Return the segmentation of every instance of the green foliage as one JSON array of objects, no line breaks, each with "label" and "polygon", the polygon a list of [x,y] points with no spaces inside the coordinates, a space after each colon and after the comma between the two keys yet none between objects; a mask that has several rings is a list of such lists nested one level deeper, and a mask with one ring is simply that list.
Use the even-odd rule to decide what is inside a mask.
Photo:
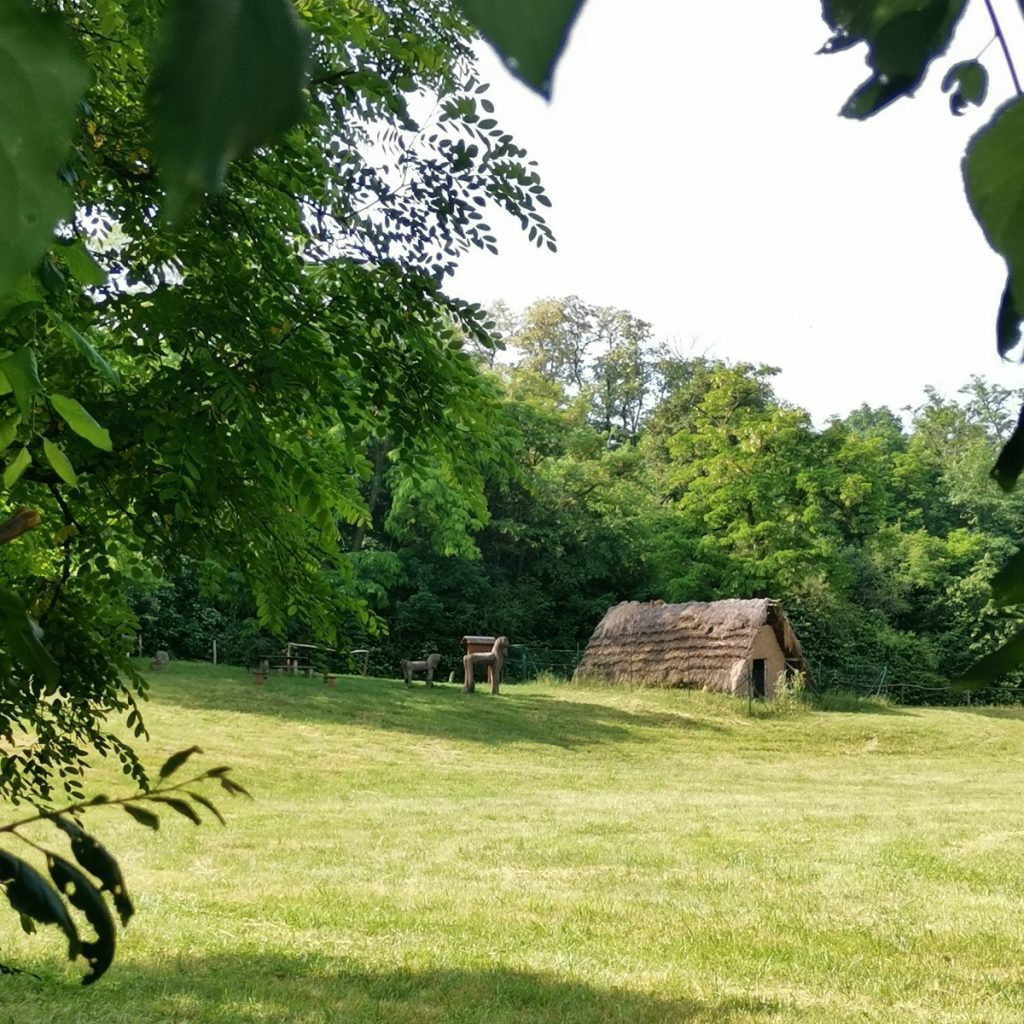
[{"label": "green foliage", "polygon": [[[988,584],[1024,526],[1024,503],[993,488],[987,471],[1019,395],[974,378],[954,403],[931,391],[906,428],[888,409],[861,408],[816,430],[804,412],[781,403],[772,391],[773,368],[661,357],[640,399],[646,412],[629,444],[618,444],[585,397],[602,363],[583,359],[578,393],[561,366],[536,370],[536,348],[510,349],[519,361],[492,371],[503,397],[490,396],[485,406],[492,444],[455,464],[452,452],[427,455],[414,475],[378,441],[366,451],[371,473],[364,486],[372,519],[351,531],[356,586],[389,629],[388,636],[359,635],[352,644],[372,649],[372,671],[390,676],[401,658],[442,652],[445,674],[460,665],[459,637],[467,633],[506,634],[514,640],[510,666],[556,664],[567,673],[605,609],[619,600],[660,598],[671,601],[758,596],[782,599],[820,681],[892,691],[901,702],[958,702],[948,682],[1016,630],[1019,613],[1011,600],[992,601]],[[234,644],[236,624],[249,615],[242,578],[212,577],[206,592],[223,595],[213,604],[184,574],[136,602],[149,649],[164,645],[176,655],[206,657],[216,634],[222,658],[245,664],[257,645]],[[985,681],[983,700],[1015,700],[1019,672]],[[237,611],[223,597],[239,587]]]},{"label": "green foliage", "polygon": [[[210,660],[215,639],[220,660],[230,664],[247,665],[255,655],[274,650],[281,641],[259,624],[254,599],[242,575],[237,572],[226,572],[214,562],[198,563],[185,558],[175,572],[166,574],[162,579],[140,579],[129,586],[128,597],[137,619],[144,652],[151,656],[158,650],[166,650],[173,660]],[[307,639],[297,634],[297,623],[288,634],[289,639]]]},{"label": "green foliage", "polygon": [[[181,616],[172,652],[206,655],[185,645],[217,639],[240,661],[292,629],[331,645],[340,631],[362,635],[379,629],[354,574],[346,543],[373,515],[361,484],[373,473],[367,453],[373,438],[385,438],[406,494],[434,493],[428,509],[413,498],[394,510],[396,529],[427,517],[442,548],[466,551],[466,527],[483,522],[481,458],[471,447],[488,445],[488,387],[460,345],[465,333],[486,337],[484,311],[446,297],[440,286],[465,248],[495,245],[485,213],[495,207],[517,218],[538,244],[554,244],[540,211],[548,201],[524,150],[497,127],[473,71],[468,27],[448,8],[411,1],[382,7],[255,1],[65,4],[13,0],[0,18],[0,95],[11,114],[0,133],[5,196],[27,198],[4,224],[6,261],[0,269],[0,430],[6,510],[30,507],[44,525],[6,548],[0,578],[7,613],[0,636],[0,797],[48,801],[55,783],[77,794],[90,750],[114,754],[140,782],[145,773],[116,729],[118,716],[142,732],[136,702],[145,685],[125,657],[138,631],[129,578],[158,581],[203,564],[243,581],[244,606],[207,603]],[[445,485],[463,487],[465,519],[445,515]]]},{"label": "green foliage", "polygon": [[[4,254],[0,261],[0,431],[6,511],[24,506],[42,526],[30,538],[11,528],[0,574],[0,798],[46,805],[61,788],[81,802],[82,775],[93,754],[110,755],[145,789],[146,774],[123,734],[146,735],[136,702],[146,685],[126,657],[138,631],[129,577],[150,584],[199,564],[241,581],[242,600],[187,609],[178,636],[196,644],[217,637],[225,654],[243,660],[292,628],[330,644],[339,633],[377,630],[345,552],[345,535],[372,515],[361,491],[370,439],[386,438],[405,485],[437,479],[431,457],[451,452],[440,480],[463,479],[470,523],[486,516],[465,441],[486,437],[486,386],[459,342],[464,333],[486,336],[483,310],[446,297],[440,285],[468,246],[495,247],[484,212],[495,205],[520,221],[538,244],[554,245],[540,210],[548,201],[524,150],[498,127],[473,73],[468,28],[445,7],[415,2],[344,7],[273,0],[57,3],[13,0],[0,15],[0,185]],[[79,868],[53,854],[47,860],[52,881],[97,934],[80,946],[94,980],[107,970],[115,948],[110,914]],[[155,829],[165,808],[198,822],[201,810],[220,816],[202,795],[159,789],[121,804],[134,820]],[[21,911],[61,923],[53,888],[15,865],[4,878]],[[78,837],[79,864],[108,887],[123,918],[127,910],[101,848]],[[465,525],[441,515],[436,533],[457,546]],[[206,630],[191,628],[205,612]]]},{"label": "green foliage", "polygon": [[[822,680],[883,683],[905,701],[958,701],[948,682],[1016,628],[1017,610],[991,601],[988,583],[1024,525],[1022,499],[998,494],[986,472],[1012,421],[1011,407],[1021,396],[974,378],[954,403],[929,390],[908,428],[888,409],[861,408],[818,431],[803,411],[780,403],[772,389],[773,368],[673,357],[654,345],[641,350],[652,372],[637,380],[636,405],[642,410],[631,435],[611,430],[592,402],[603,366],[594,324],[635,322],[630,314],[591,307],[575,298],[538,302],[520,317],[505,316],[511,364],[494,368],[505,397],[487,413],[504,459],[482,459],[464,481],[434,456],[435,481],[418,492],[393,465],[373,483],[375,515],[359,541],[359,583],[390,629],[388,638],[366,638],[377,673],[390,674],[400,658],[438,651],[457,669],[459,635],[491,632],[564,664],[572,659],[608,606],[622,599],[703,600],[767,595],[782,599]],[[1021,679],[1016,673],[986,683],[984,700],[1010,700]]]},{"label": "green foliage", "polygon": [[40,642],[39,627],[28,613],[22,601],[13,593],[0,590],[0,625],[7,645],[17,659],[25,665],[48,686],[55,686],[59,677],[59,669],[52,656]]}]

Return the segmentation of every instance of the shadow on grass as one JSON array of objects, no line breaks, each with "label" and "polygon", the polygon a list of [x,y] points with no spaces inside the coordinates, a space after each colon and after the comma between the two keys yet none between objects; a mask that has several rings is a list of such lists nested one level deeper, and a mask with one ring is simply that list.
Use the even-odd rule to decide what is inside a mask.
[{"label": "shadow on grass", "polygon": [[463,694],[457,684],[440,683],[429,689],[420,684],[407,688],[398,680],[340,676],[334,689],[327,689],[320,680],[273,675],[262,685],[254,686],[246,673],[221,671],[214,676],[171,672],[153,680],[152,699],[162,705],[264,715],[280,720],[327,724],[342,723],[425,736],[494,744],[526,742],[572,748],[618,741],[643,742],[643,729],[689,729],[720,730],[722,726],[684,713],[629,710],[583,700],[562,700],[548,694],[531,692],[528,686],[503,687],[501,695],[493,696],[479,689],[473,694]]},{"label": "shadow on grass", "polygon": [[914,716],[915,712],[906,708],[892,705],[883,700],[864,696],[848,691],[823,691],[811,695],[809,703],[814,710],[829,713],[870,714],[888,716]]},{"label": "shadow on grass", "polygon": [[956,709],[964,713],[982,717],[1000,719],[999,720],[1024,722],[1024,708],[1017,706],[998,706],[994,705],[984,706],[976,706],[962,707]]},{"label": "shadow on grass", "polygon": [[[340,960],[253,952],[248,955],[181,958],[157,965],[119,968],[120,982],[96,987],[93,1007],[108,1018],[160,1024],[187,1020],[205,1024],[280,1024],[317,1022],[431,1024],[560,1024],[571,1021],[592,1024],[681,1024],[694,1021],[752,1022],[775,1017],[779,1006],[756,998],[720,998],[709,1001],[653,996],[629,991],[599,989],[585,983],[544,974],[493,967],[482,969],[399,969],[377,973],[353,969]],[[51,1019],[54,1023],[91,1021],[95,1018],[60,1014],[72,1007],[55,1005]]]}]

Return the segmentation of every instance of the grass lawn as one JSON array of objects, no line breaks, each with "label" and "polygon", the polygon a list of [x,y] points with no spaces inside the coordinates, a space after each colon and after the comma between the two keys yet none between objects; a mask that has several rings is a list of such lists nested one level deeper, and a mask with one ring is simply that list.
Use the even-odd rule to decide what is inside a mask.
[{"label": "grass lawn", "polygon": [[[344,678],[330,691],[317,681],[273,678],[257,689],[240,670],[177,666],[154,680],[146,760],[155,767],[172,751],[197,742],[208,754],[200,764],[228,763],[254,795],[252,803],[212,792],[229,822],[197,828],[168,811],[154,834],[113,808],[90,814],[91,828],[120,859],[138,908],[108,975],[92,989],[76,986],[81,969],[63,964],[61,935],[52,927],[24,937],[13,912],[0,911],[0,960],[31,969],[42,977],[0,977],[0,1024],[160,1024],[164,1022],[326,1024],[563,1024],[707,1022],[898,1022],[1018,1024],[1024,1019],[1024,711],[901,709],[865,704],[857,710],[746,714],[746,704],[700,694],[534,684],[464,697],[455,686]],[[102,780],[107,793],[124,788],[113,771]]]}]

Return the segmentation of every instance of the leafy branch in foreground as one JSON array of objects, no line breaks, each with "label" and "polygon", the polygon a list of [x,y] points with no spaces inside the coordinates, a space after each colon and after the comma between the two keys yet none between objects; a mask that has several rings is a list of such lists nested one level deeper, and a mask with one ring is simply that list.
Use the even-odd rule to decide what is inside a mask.
[{"label": "leafy branch in foreground", "polygon": [[[225,825],[223,816],[210,799],[193,787],[215,779],[229,795],[249,795],[246,789],[230,777],[231,768],[219,765],[179,782],[158,784],[155,788],[124,797],[110,798],[100,795],[53,810],[44,810],[0,827],[0,833],[18,838],[44,860],[49,879],[29,863],[0,847],[0,884],[27,933],[35,932],[37,924],[57,924],[68,940],[68,960],[84,959],[89,969],[81,981],[84,986],[97,981],[111,965],[116,951],[116,927],[108,898],[124,928],[135,912],[118,862],[102,844],[80,826],[83,812],[99,806],[120,807],[134,820],[154,830],[159,828],[160,819],[153,805],[169,808],[197,825],[203,823],[199,812],[204,809]],[[24,828],[47,821],[67,837],[74,863],[26,835]],[[159,769],[159,780],[168,780],[200,748],[193,746],[171,755]],[[82,916],[95,934],[94,941],[81,939],[73,910]],[[17,969],[0,965],[0,973],[22,973]]]}]

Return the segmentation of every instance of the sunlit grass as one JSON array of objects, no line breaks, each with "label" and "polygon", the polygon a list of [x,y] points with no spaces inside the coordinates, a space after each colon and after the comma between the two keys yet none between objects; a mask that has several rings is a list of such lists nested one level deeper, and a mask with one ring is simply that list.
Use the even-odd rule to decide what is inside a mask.
[{"label": "sunlit grass", "polygon": [[[212,763],[229,763],[255,796],[253,803],[216,795],[229,827],[170,819],[153,835],[112,810],[95,812],[92,827],[121,859],[139,909],[108,976],[92,989],[78,989],[54,928],[25,938],[11,913],[0,915],[0,958],[43,976],[0,978],[0,1022],[423,1022],[755,1022],[1019,1022],[1024,1012],[1024,814],[1020,803],[1024,721],[1021,711],[904,710],[860,702],[857,712],[747,711],[746,703],[687,692],[572,687],[551,682],[465,696],[456,687],[344,678],[330,691],[317,681],[274,678],[256,688],[242,672],[180,665],[154,682],[147,761],[156,765],[173,750],[198,742]],[[103,787],[112,792],[124,784],[111,773]]]}]

